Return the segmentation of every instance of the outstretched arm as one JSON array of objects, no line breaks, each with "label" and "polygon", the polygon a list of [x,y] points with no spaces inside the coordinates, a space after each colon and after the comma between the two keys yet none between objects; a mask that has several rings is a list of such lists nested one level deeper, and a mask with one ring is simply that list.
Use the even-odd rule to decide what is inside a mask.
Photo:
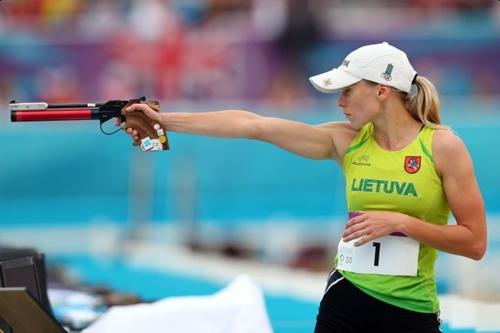
[{"label": "outstretched arm", "polygon": [[[315,126],[295,121],[278,118],[261,116],[251,112],[240,110],[231,110],[195,113],[180,112],[170,113],[154,113],[146,104],[134,104],[125,110],[125,112],[144,112],[147,116],[164,125],[169,131],[227,138],[243,138],[254,139],[270,143],[298,155],[313,159],[339,159],[356,133],[347,123],[336,122]],[[133,129],[127,131],[135,138],[136,134]]]}]

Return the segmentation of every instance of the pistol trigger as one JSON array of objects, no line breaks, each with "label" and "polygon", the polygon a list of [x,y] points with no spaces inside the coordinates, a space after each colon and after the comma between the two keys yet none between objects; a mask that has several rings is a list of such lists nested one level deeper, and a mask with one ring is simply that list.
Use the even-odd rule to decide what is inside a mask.
[{"label": "pistol trigger", "polygon": [[[109,132],[105,131],[103,127],[103,124],[113,118],[109,118],[107,119],[100,119],[100,129],[103,134],[110,135],[114,134],[121,130],[123,130],[123,126],[121,126],[117,129],[113,131]],[[120,120],[122,120],[122,116],[119,116]]]}]

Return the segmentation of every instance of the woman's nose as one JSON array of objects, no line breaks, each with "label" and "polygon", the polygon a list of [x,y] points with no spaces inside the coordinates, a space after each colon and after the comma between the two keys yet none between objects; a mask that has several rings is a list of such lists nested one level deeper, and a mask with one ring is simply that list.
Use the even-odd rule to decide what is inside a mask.
[{"label": "woman's nose", "polygon": [[344,94],[340,94],[337,100],[337,105],[340,107],[344,107],[345,105],[345,99],[343,95]]}]

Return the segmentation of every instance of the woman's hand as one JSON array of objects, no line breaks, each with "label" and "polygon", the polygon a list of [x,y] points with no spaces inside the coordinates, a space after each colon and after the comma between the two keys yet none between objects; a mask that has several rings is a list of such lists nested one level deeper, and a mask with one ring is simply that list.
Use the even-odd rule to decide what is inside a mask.
[{"label": "woman's hand", "polygon": [[349,220],[342,235],[343,240],[347,242],[354,239],[359,239],[353,244],[356,246],[360,246],[368,242],[376,239],[399,231],[400,227],[408,216],[404,214],[396,212],[380,211],[360,211],[359,214]]},{"label": "woman's hand", "polygon": [[[122,114],[126,118],[127,114],[131,114],[141,112],[147,117],[153,121],[159,123],[161,122],[161,116],[159,110],[155,110],[147,103],[134,103],[123,109]],[[130,127],[125,127],[124,129],[132,138],[135,145],[140,144],[140,138],[137,129]],[[122,126],[123,119],[120,117],[116,118],[115,125],[118,127]]]}]

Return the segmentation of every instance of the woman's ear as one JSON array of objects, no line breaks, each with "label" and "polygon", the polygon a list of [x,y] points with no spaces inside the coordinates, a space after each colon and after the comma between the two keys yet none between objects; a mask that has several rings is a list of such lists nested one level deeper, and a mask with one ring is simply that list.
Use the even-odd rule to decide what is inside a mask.
[{"label": "woman's ear", "polygon": [[388,98],[391,92],[391,88],[388,86],[383,85],[379,85],[378,88],[378,97],[384,99]]}]

